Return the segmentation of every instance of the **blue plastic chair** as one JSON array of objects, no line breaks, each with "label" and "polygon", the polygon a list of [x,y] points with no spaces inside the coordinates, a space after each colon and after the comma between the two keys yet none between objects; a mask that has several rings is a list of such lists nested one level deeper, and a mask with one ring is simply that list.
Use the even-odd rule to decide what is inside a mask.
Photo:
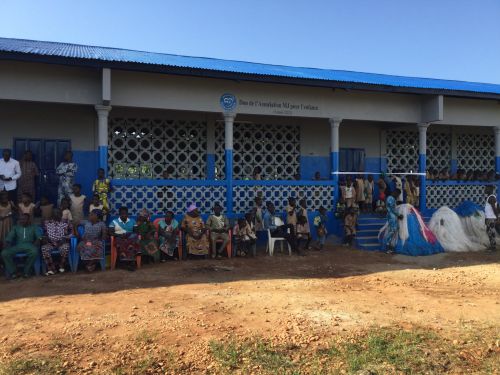
[{"label": "blue plastic chair", "polygon": [[[47,266],[45,261],[41,255],[38,256],[41,258],[41,269],[43,274],[45,274],[47,271]],[[68,262],[70,266],[70,269],[73,270],[71,262],[71,254],[70,256],[71,250],[71,242],[73,239],[73,237],[71,237],[70,242],[70,252],[68,255]],[[60,255],[60,252],[58,248],[54,248],[51,252],[52,255]]]},{"label": "blue plastic chair", "polygon": [[[78,265],[80,260],[80,256],[77,250],[78,239],[76,237],[72,237],[71,240],[70,253],[69,255],[71,271],[75,273],[78,269]],[[105,241],[103,239],[103,256],[100,260],[100,264],[102,271],[105,271],[106,267],[105,245]],[[80,225],[77,228],[80,237],[83,237],[84,233],[84,227]]]},{"label": "blue plastic chair", "polygon": [[[40,253],[39,253],[35,261],[33,268],[34,268],[34,272],[36,276],[40,276],[41,262],[41,258]],[[15,259],[14,262],[17,258],[18,261],[19,259],[23,260],[27,257],[26,253],[25,253],[21,251],[15,255]],[[7,277],[9,276],[7,272],[7,270],[5,270],[5,276]]]}]

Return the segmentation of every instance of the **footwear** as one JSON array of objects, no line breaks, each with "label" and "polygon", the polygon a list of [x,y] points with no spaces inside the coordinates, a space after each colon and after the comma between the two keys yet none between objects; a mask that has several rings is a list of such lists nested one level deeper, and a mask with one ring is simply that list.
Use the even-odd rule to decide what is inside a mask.
[{"label": "footwear", "polygon": [[25,279],[27,279],[31,277],[31,275],[27,274],[23,274],[22,278],[23,277]]},{"label": "footwear", "polygon": [[17,275],[15,274],[14,274],[7,276],[6,279],[9,280],[13,280],[17,278]]},{"label": "footwear", "polygon": [[46,272],[45,275],[46,276],[50,276],[55,274],[55,272],[51,270],[50,270]]},{"label": "footwear", "polygon": [[60,267],[58,271],[61,273],[64,273],[65,271],[65,269],[61,267],[61,269]]}]

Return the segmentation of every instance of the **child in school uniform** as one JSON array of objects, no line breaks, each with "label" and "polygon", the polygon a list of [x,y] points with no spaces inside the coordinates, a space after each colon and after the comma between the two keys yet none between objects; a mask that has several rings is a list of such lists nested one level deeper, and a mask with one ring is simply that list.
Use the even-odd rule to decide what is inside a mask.
[{"label": "child in school uniform", "polygon": [[300,216],[297,218],[296,235],[299,249],[301,244],[304,244],[304,250],[308,250],[311,239],[311,237],[310,228],[307,220],[305,216]]},{"label": "child in school uniform", "polygon": [[354,209],[353,208],[349,208],[346,213],[345,217],[344,218],[344,231],[345,237],[344,235],[343,245],[348,246],[352,246],[352,244],[356,234],[357,216]]},{"label": "child in school uniform", "polygon": [[95,194],[94,194],[92,198],[92,200],[89,206],[89,213],[96,209],[102,211],[103,217],[103,221],[106,222],[106,219],[107,209],[101,200],[99,195]]},{"label": "child in school uniform", "polygon": [[327,235],[327,228],[326,230],[327,222],[327,216],[326,214],[327,212],[325,208],[321,206],[318,211],[318,213],[314,218],[314,219],[313,223],[316,230],[317,239],[317,243],[318,241],[316,248],[321,251],[325,243]]},{"label": "child in school uniform", "polygon": [[86,196],[81,193],[81,184],[73,184],[73,193],[69,197],[71,204],[70,208],[73,219],[74,224],[77,225],[84,219],[84,208],[86,200]]},{"label": "child in school uniform", "polygon": [[69,199],[67,198],[63,198],[60,204],[60,208],[62,212],[62,221],[68,222],[69,223],[73,223],[73,217],[70,209],[71,203]]},{"label": "child in school uniform", "polygon": [[42,223],[43,224],[46,220],[51,220],[53,215],[54,204],[50,203],[49,199],[45,196],[41,196],[40,203],[38,208],[40,215]]},{"label": "child in school uniform", "polygon": [[22,193],[21,197],[21,201],[17,207],[19,214],[26,214],[30,216],[30,222],[33,222],[36,205],[33,203],[32,199],[31,194],[27,193]]}]

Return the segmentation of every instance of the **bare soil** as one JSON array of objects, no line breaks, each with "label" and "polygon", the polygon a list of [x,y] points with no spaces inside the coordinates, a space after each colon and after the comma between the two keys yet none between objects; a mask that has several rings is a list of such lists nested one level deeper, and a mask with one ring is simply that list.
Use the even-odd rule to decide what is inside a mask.
[{"label": "bare soil", "polygon": [[[123,270],[38,277],[27,280],[0,281],[0,359],[4,373],[117,373],[172,373],[187,374],[222,373],[227,370],[214,358],[210,343],[244,340],[257,337],[277,345],[314,351],[342,337],[347,340],[374,327],[395,327],[402,330],[425,329],[436,333],[460,353],[462,346],[474,359],[464,356],[464,364],[454,363],[437,372],[466,373],[498,373],[500,318],[500,253],[444,254],[415,258],[333,247],[321,252],[312,251],[305,257],[282,255],[212,260],[174,261],[156,265],[145,265],[135,273]],[[350,371],[341,364],[337,368],[340,373]],[[487,370],[480,365],[482,360],[489,361]],[[256,366],[254,373],[266,372]],[[29,366],[26,361],[41,361]]]}]

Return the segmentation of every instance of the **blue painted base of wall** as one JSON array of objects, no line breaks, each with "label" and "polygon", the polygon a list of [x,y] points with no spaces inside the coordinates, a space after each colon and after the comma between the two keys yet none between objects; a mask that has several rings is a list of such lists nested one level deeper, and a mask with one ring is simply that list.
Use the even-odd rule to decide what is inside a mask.
[{"label": "blue painted base of wall", "polygon": [[103,168],[105,172],[106,177],[107,176],[108,162],[108,147],[106,146],[99,146],[98,149],[98,160],[99,168]]},{"label": "blue painted base of wall", "polygon": [[[308,180],[313,179],[315,172],[320,172],[321,177],[325,179],[331,179],[331,169],[333,161],[332,159],[333,155],[327,156],[303,156],[300,157],[300,169],[301,179]],[[373,174],[387,171],[387,162],[386,158],[373,157],[365,158],[365,172],[368,174]]]},{"label": "blue painted base of wall", "polygon": [[500,174],[500,156],[496,156],[498,157],[495,157],[495,166],[496,174]]},{"label": "blue painted base of wall", "polygon": [[75,177],[75,182],[82,185],[82,193],[88,197],[92,197],[92,185],[95,180],[97,176],[97,170],[99,167],[99,152],[95,151],[83,151],[73,150],[74,162],[78,165],[78,169],[77,173]]}]

